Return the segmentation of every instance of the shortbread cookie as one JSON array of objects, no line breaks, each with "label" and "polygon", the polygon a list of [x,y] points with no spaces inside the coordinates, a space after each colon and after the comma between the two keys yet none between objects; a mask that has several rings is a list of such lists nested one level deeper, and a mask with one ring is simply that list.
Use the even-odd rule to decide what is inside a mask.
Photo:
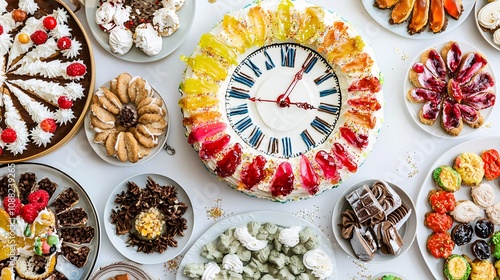
[{"label": "shortbread cookie", "polygon": [[120,133],[116,131],[111,133],[110,133],[106,140],[105,145],[106,151],[108,156],[114,156],[116,153],[115,147],[117,138],[117,135]]},{"label": "shortbread cookie", "polygon": [[128,90],[129,84],[132,78],[130,74],[126,73],[122,73],[115,79],[117,80],[116,85],[116,93],[120,99],[122,103],[128,103],[131,101],[128,94]]},{"label": "shortbread cookie", "polygon": [[145,80],[139,77],[133,77],[130,82],[129,84],[128,91],[128,95],[130,99],[130,101],[138,105],[140,101],[141,101],[150,96],[151,92],[151,88]]},{"label": "shortbread cookie", "polygon": [[103,108],[100,104],[92,104],[91,109],[92,112],[94,116],[95,116],[101,121],[106,124],[110,124],[114,126],[116,119],[114,115],[107,110]]},{"label": "shortbread cookie", "polygon": [[130,162],[134,163],[138,161],[139,159],[139,146],[138,142],[135,138],[131,132],[126,132],[124,137],[126,150],[127,152],[127,157]]},{"label": "shortbread cookie", "polygon": [[102,144],[105,143],[106,139],[108,138],[109,134],[116,131],[116,130],[112,128],[113,129],[103,130],[100,132],[95,133],[94,137],[93,139],[94,143]]},{"label": "shortbread cookie", "polygon": [[119,132],[116,138],[116,142],[114,148],[116,152],[116,155],[119,160],[123,162],[127,161],[127,151],[125,145],[125,132]]},{"label": "shortbread cookie", "polygon": [[148,97],[144,99],[137,104],[137,109],[139,110],[144,106],[150,105],[153,104],[159,106],[160,108],[163,104],[162,100],[158,98],[152,97]]},{"label": "shortbread cookie", "polygon": [[162,116],[165,116],[166,113],[164,109],[159,106],[155,104],[150,104],[145,106],[144,106],[139,109],[138,110],[138,115],[151,114],[158,114]]},{"label": "shortbread cookie", "polygon": [[97,132],[99,132],[103,130],[112,129],[114,126],[114,124],[105,123],[98,119],[95,115],[91,114],[90,118],[91,122],[91,127]]}]

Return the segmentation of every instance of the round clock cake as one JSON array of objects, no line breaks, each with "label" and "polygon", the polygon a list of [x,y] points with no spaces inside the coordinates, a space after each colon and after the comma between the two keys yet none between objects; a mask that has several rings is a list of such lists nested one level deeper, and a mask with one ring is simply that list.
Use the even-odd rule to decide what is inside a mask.
[{"label": "round clock cake", "polygon": [[184,117],[183,121],[189,142],[199,154],[207,169],[234,188],[252,196],[278,201],[297,200],[310,197],[337,186],[359,167],[372,148],[383,120],[382,78],[372,50],[351,25],[336,14],[316,5],[300,0],[270,0],[261,1],[225,15],[222,21],[208,33],[202,35],[197,47],[191,56],[181,58],[188,64],[180,88],[182,96],[179,102]]}]

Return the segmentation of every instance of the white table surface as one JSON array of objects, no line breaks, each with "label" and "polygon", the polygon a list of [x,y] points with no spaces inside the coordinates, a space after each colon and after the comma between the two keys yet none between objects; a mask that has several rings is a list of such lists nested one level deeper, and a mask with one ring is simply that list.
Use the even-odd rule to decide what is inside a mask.
[{"label": "white table surface", "polygon": [[[185,64],[178,58],[192,52],[200,37],[219,21],[227,11],[242,8],[249,0],[218,0],[214,5],[205,0],[196,0],[196,12],[194,22],[188,37],[179,49],[163,60],[146,64],[134,64],[115,58],[98,45],[89,31],[84,11],[78,12],[78,16],[87,30],[94,48],[96,67],[96,86],[100,86],[123,71],[142,76],[158,89],[166,100],[171,116],[169,143],[177,151],[173,157],[163,152],[148,162],[132,167],[121,167],[110,165],[97,156],[90,146],[82,130],[68,143],[57,151],[32,161],[51,165],[69,174],[87,190],[97,209],[102,223],[106,200],[114,188],[123,180],[133,175],[146,172],[162,174],[172,178],[185,188],[193,203],[195,214],[195,226],[192,239],[183,253],[187,251],[190,245],[220,218],[214,220],[206,211],[220,206],[225,216],[256,210],[271,210],[288,212],[308,220],[321,229],[330,239],[336,253],[336,262],[339,269],[339,279],[367,279],[381,272],[392,271],[400,274],[408,279],[432,279],[415,241],[408,252],[393,261],[381,264],[362,263],[349,256],[338,246],[333,235],[331,223],[332,210],[344,188],[363,180],[376,178],[390,181],[404,189],[413,200],[417,199],[419,188],[432,163],[445,151],[462,142],[477,137],[500,135],[497,121],[500,116],[498,104],[484,126],[465,138],[446,140],[432,136],[416,125],[406,109],[405,95],[402,91],[405,74],[412,59],[429,45],[450,40],[463,41],[476,46],[488,57],[496,73],[500,75],[499,53],[484,40],[477,30],[472,12],[459,28],[452,32],[429,40],[413,40],[397,36],[383,28],[370,18],[359,0],[310,0],[337,12],[352,23],[374,49],[378,63],[385,76],[384,92],[385,98],[385,122],[373,151],[367,158],[363,166],[337,189],[327,191],[319,196],[305,201],[280,204],[248,197],[230,189],[205,170],[197,155],[187,142],[182,125],[182,118],[177,102],[180,96],[177,90]],[[120,260],[127,260],[111,244],[102,226],[100,251],[95,268]],[[146,265],[142,267],[159,279],[175,279],[175,270],[170,267],[171,262],[157,265]]]}]

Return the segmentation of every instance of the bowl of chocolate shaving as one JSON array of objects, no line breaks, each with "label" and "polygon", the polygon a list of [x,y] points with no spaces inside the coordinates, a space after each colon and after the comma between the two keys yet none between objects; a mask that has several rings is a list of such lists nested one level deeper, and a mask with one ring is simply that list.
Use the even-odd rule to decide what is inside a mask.
[{"label": "bowl of chocolate shaving", "polygon": [[140,174],[127,179],[118,185],[109,197],[104,214],[106,232],[112,243],[121,254],[133,261],[144,264],[156,264],[175,257],[182,251],[189,242],[194,228],[194,214],[190,200],[187,194],[181,186],[173,180],[165,176],[157,174]]}]

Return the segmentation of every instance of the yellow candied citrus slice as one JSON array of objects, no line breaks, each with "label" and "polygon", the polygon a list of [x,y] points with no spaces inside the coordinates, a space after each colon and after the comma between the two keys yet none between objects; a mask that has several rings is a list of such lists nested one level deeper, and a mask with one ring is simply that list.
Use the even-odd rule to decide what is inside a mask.
[{"label": "yellow candied citrus slice", "polygon": [[238,63],[237,59],[237,55],[232,49],[232,48],[228,46],[223,42],[212,34],[210,33],[204,33],[201,37],[198,45],[205,51],[214,56],[220,57],[228,63],[236,65]]},{"label": "yellow candied citrus slice", "polygon": [[221,116],[220,112],[216,111],[204,111],[202,112],[196,113],[188,117],[184,118],[183,123],[183,125],[187,125],[196,126],[212,121],[219,119]]},{"label": "yellow candied citrus slice", "polygon": [[179,101],[179,105],[181,108],[193,111],[200,108],[205,108],[217,105],[219,101],[218,99],[207,95],[197,95],[195,96],[187,96],[183,98]]},{"label": "yellow candied citrus slice", "polygon": [[0,261],[2,261],[8,259],[11,255],[11,253],[10,248],[8,244],[4,244],[3,242],[0,242]]},{"label": "yellow candied citrus slice", "polygon": [[9,267],[2,268],[0,276],[1,280],[10,280],[15,279],[13,269]]},{"label": "yellow candied citrus slice", "polygon": [[374,62],[372,58],[366,53],[361,53],[353,58],[350,62],[346,63],[342,68],[343,72],[349,73],[356,72],[362,72],[368,69],[372,66]]},{"label": "yellow candied citrus slice", "polygon": [[316,6],[306,8],[301,18],[300,23],[295,39],[301,43],[305,43],[311,39],[315,36],[317,36],[323,32],[326,28],[323,21],[325,15],[324,10],[320,7]]},{"label": "yellow candied citrus slice", "polygon": [[274,34],[276,38],[283,41],[289,38],[290,32],[292,25],[292,13],[293,3],[289,0],[283,0],[278,6],[276,13],[276,17],[274,21],[275,23],[275,30]]},{"label": "yellow candied citrus slice", "polygon": [[195,79],[197,78],[189,78],[184,80],[180,87],[182,92],[188,95],[204,93],[204,94],[211,93],[216,93],[219,89],[219,85],[214,82],[210,80],[201,78]]},{"label": "yellow candied citrus slice", "polygon": [[8,213],[3,209],[0,208],[0,228],[4,229],[7,231],[9,231],[10,225],[10,217]]},{"label": "yellow candied citrus slice", "polygon": [[254,37],[254,45],[258,46],[262,46],[265,42],[267,37],[267,25],[266,16],[264,11],[261,6],[256,6],[249,9],[248,14],[248,19],[247,21],[248,25],[248,29]]},{"label": "yellow candied citrus slice", "polygon": [[194,73],[199,76],[208,76],[216,81],[220,81],[226,78],[228,73],[227,72],[227,68],[225,67],[218,61],[214,58],[203,55],[197,55],[194,57],[190,57],[182,56],[181,59],[187,63],[189,67],[191,67]]},{"label": "yellow candied citrus slice", "polygon": [[362,51],[365,45],[361,37],[359,35],[354,38],[347,39],[344,43],[338,44],[334,46],[334,48],[327,51],[327,59],[332,62],[336,62],[338,60],[336,59],[344,58],[348,56],[352,56],[356,55]]},{"label": "yellow candied citrus slice", "polygon": [[229,15],[225,15],[223,19],[222,24],[224,30],[230,37],[234,47],[236,48],[239,53],[243,53],[246,49],[252,45],[252,38],[248,32],[248,31],[244,24],[235,18]]}]

